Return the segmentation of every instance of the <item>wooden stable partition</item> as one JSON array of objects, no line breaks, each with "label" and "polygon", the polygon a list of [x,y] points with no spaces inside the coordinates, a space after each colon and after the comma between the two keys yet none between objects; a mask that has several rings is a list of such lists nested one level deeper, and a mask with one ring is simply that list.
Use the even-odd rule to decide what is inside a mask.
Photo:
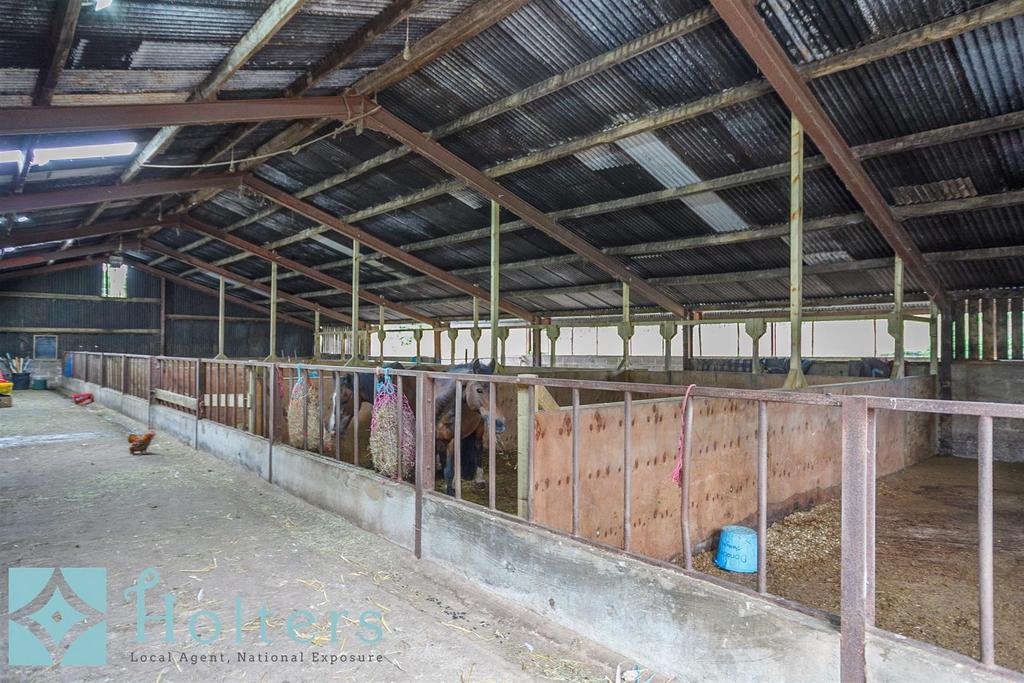
[{"label": "wooden stable partition", "polygon": [[[693,543],[699,546],[712,539],[722,526],[729,524],[755,525],[757,509],[757,401],[696,397],[694,410],[689,512]],[[678,559],[682,553],[680,514],[681,490],[672,479],[679,439],[681,399],[633,400],[630,407],[632,439],[630,551],[666,560]],[[842,416],[839,408],[768,402],[768,512],[770,520],[835,496],[840,485]],[[581,406],[579,416],[579,535],[618,547],[624,547],[624,406],[623,402]],[[533,521],[568,532],[572,530],[572,412],[571,408],[536,413],[531,489]],[[934,454],[933,415],[883,411],[877,416],[877,475],[890,474]],[[934,398],[934,377],[924,376],[893,380],[858,382],[808,388],[807,392],[911,398]]]}]

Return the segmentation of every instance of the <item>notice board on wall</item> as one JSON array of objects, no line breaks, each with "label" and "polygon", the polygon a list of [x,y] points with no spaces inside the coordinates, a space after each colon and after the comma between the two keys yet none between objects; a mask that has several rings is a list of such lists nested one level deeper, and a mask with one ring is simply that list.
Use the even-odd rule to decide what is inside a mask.
[{"label": "notice board on wall", "polygon": [[35,335],[33,339],[33,357],[36,359],[58,359],[58,337],[55,335]]}]

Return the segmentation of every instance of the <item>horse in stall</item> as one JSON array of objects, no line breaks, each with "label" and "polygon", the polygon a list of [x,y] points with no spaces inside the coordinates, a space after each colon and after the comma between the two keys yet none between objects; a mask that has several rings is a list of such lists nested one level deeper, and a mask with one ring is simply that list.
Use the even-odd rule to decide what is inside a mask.
[{"label": "horse in stall", "polygon": [[[498,406],[490,407],[487,382],[471,382],[463,387],[461,443],[461,473],[464,480],[474,479],[482,484],[482,470],[483,438],[487,425],[493,420],[496,434],[505,432],[505,420]],[[455,380],[438,380],[435,385],[435,445],[436,469],[444,472],[448,494],[453,494],[454,462]],[[358,373],[357,386],[354,390],[351,375],[346,373],[341,377],[339,416],[338,425],[334,424],[334,395],[330,412],[328,431],[336,438],[345,433],[352,423],[356,390],[361,404],[372,405],[374,399],[375,379],[372,373]],[[494,364],[481,363],[478,358],[471,363],[446,367],[446,373],[490,375],[494,373]],[[385,366],[394,369],[403,369],[402,365],[396,362]]]},{"label": "horse in stall", "polygon": [[[447,494],[454,495],[454,461],[455,439],[460,439],[461,480],[473,479],[477,484],[483,483],[482,457],[484,452],[483,438],[487,428],[493,428],[496,433],[503,433],[505,429],[505,419],[499,406],[490,404],[488,382],[474,381],[464,383],[462,394],[461,427],[459,434],[455,434],[455,381],[439,381],[435,399],[435,451],[439,470],[442,462]],[[493,374],[494,366],[481,364],[477,359],[471,366],[453,366],[448,372],[466,374]]]}]

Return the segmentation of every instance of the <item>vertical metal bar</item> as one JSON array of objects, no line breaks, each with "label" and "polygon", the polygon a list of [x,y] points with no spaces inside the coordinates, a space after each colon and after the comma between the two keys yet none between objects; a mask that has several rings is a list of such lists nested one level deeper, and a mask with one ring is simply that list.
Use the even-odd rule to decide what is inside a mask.
[{"label": "vertical metal bar", "polygon": [[359,326],[360,314],[359,310],[360,302],[360,266],[361,262],[360,251],[360,243],[353,240],[352,247],[351,286],[352,284],[351,301],[352,333],[352,357],[354,361],[360,360],[359,345]]},{"label": "vertical metal bar", "polygon": [[758,562],[758,591],[763,594],[767,593],[767,562],[766,558],[768,503],[768,442],[767,403],[759,400],[758,404],[757,441],[757,489],[758,509],[757,532]]},{"label": "vertical metal bar", "polygon": [[415,477],[414,553],[418,560],[422,555],[423,491],[433,489],[433,474],[435,462],[435,430],[436,420],[434,408],[434,380],[422,374],[417,376],[417,408],[416,415],[418,420]]},{"label": "vertical metal bar", "polygon": [[324,413],[323,406],[324,402],[323,381],[323,371],[317,370],[318,382],[318,395],[317,418],[318,446],[318,454],[322,456],[324,448],[324,442],[323,435],[324,435],[323,422]]},{"label": "vertical metal bar", "polygon": [[196,403],[194,429],[194,448],[198,449],[198,440],[199,422],[201,418],[203,403],[202,368],[203,363],[202,359],[196,358],[194,362],[196,363],[195,378],[195,391]]},{"label": "vertical metal bar", "polygon": [[271,362],[276,361],[277,321],[278,279],[278,263],[275,261],[271,263],[271,282],[269,324],[269,351],[266,361]]},{"label": "vertical metal bar", "polygon": [[454,437],[453,446],[453,485],[456,499],[462,499],[461,458],[461,436],[463,389],[462,382],[456,379],[455,388],[455,410],[453,430]]},{"label": "vertical metal bar", "polygon": [[681,518],[684,565],[687,570],[693,570],[690,518],[690,463],[693,450],[692,446],[693,434],[693,399],[686,401],[685,416],[684,449],[681,476]]},{"label": "vertical metal bar", "polygon": [[1009,323],[1010,329],[1010,341],[1012,348],[1012,352],[1011,357],[1016,360],[1024,359],[1024,330],[1024,324],[1022,324],[1024,300],[1018,297],[1015,297],[1010,300],[1011,314]]},{"label": "vertical metal bar", "polygon": [[804,208],[804,129],[798,118],[792,114],[791,120],[790,211],[790,312],[791,334],[790,368],[783,388],[790,389],[806,387],[806,381],[802,368],[802,299]]},{"label": "vertical metal bar", "polygon": [[404,450],[403,446],[404,438],[404,406],[403,379],[401,375],[396,375],[397,421],[397,437],[396,442],[397,454],[395,476],[395,481],[402,481],[403,477],[403,466]]},{"label": "vertical metal bar", "polygon": [[579,389],[575,387],[572,390],[572,448],[571,459],[572,513],[572,534],[578,537],[580,529],[579,500],[580,478],[580,400]]},{"label": "vertical metal bar", "polygon": [[490,256],[490,290],[489,294],[490,312],[490,352],[492,364],[496,363],[498,358],[498,331],[500,315],[499,299],[500,293],[500,205],[492,199],[491,207]]},{"label": "vertical metal bar", "polygon": [[341,435],[339,431],[340,420],[341,388],[340,377],[338,371],[332,372],[334,386],[332,407],[334,431],[333,439],[335,460],[341,461]]},{"label": "vertical metal bar", "polygon": [[536,455],[536,415],[537,409],[536,386],[531,384],[528,391],[529,433],[529,445],[527,463],[527,505],[526,516],[528,521],[534,521],[534,507],[533,503],[534,495],[534,459]]},{"label": "vertical metal bar", "polygon": [[[496,443],[495,420],[492,413],[489,417],[487,426],[488,438],[488,503],[491,510],[496,509]],[[494,411],[496,404],[496,388],[494,382],[488,382],[490,411]]]},{"label": "vertical metal bar", "polygon": [[360,403],[359,388],[360,377],[358,372],[354,371],[352,373],[353,385],[353,417],[352,421],[353,435],[353,464],[358,466],[359,462],[359,431],[360,427],[359,422]]},{"label": "vertical metal bar", "polygon": [[[307,371],[306,382],[307,386],[303,398],[302,423],[302,450],[310,450],[309,445],[308,425],[309,409],[309,397],[312,384],[311,371]],[[297,381],[301,380],[301,368],[299,374]]]},{"label": "vertical metal bar", "polygon": [[869,409],[867,417],[867,444],[866,479],[867,493],[865,515],[866,519],[865,550],[866,579],[865,620],[868,625],[874,625],[875,617],[875,592],[876,518],[877,440],[877,412],[873,409]]},{"label": "vertical metal bar", "polygon": [[865,645],[867,590],[867,523],[866,510],[868,502],[867,463],[869,451],[869,420],[866,400],[862,397],[843,398],[841,512],[841,680],[845,683],[866,681]]},{"label": "vertical metal bar", "polygon": [[903,316],[904,298],[904,261],[897,255],[894,261],[894,308],[890,322],[890,334],[894,339],[894,356],[891,379],[899,379],[904,377],[905,339],[905,328]]},{"label": "vertical metal bar", "polygon": [[273,482],[273,447],[277,431],[276,408],[276,377],[277,369],[276,365],[270,364],[268,372],[267,392],[268,398],[267,402],[268,408],[268,448],[267,477],[268,481]]},{"label": "vertical metal bar", "polygon": [[980,416],[978,423],[978,516],[979,538],[979,621],[981,656],[982,663],[991,667],[995,662],[994,619],[993,533],[993,424],[991,416]]},{"label": "vertical metal bar", "polygon": [[623,546],[626,551],[631,549],[632,504],[632,392],[624,392],[623,447],[623,487]]},{"label": "vertical metal bar", "polygon": [[1003,296],[995,300],[995,340],[996,346],[995,353],[995,357],[999,359],[1004,360],[1009,358],[1009,343],[1010,339],[1009,330],[1009,300]]},{"label": "vertical metal bar", "polygon": [[222,274],[219,279],[218,316],[218,352],[216,356],[217,359],[225,359],[225,321],[226,299],[226,284],[224,276]]}]

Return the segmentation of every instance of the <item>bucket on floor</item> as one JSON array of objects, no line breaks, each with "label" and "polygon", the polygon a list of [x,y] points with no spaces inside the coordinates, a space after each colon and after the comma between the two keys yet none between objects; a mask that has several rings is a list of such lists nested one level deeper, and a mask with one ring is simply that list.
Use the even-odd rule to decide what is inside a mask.
[{"label": "bucket on floor", "polygon": [[31,373],[12,373],[10,378],[13,384],[13,390],[28,390],[31,386]]},{"label": "bucket on floor", "polygon": [[31,380],[31,390],[47,390],[47,379],[43,378],[39,378]]},{"label": "bucket on floor", "polygon": [[722,528],[715,560],[715,564],[723,570],[740,573],[757,573],[757,535],[753,529],[741,526],[729,525]]},{"label": "bucket on floor", "polygon": [[10,395],[10,394],[13,389],[13,383],[10,382],[0,381],[0,396]]}]

